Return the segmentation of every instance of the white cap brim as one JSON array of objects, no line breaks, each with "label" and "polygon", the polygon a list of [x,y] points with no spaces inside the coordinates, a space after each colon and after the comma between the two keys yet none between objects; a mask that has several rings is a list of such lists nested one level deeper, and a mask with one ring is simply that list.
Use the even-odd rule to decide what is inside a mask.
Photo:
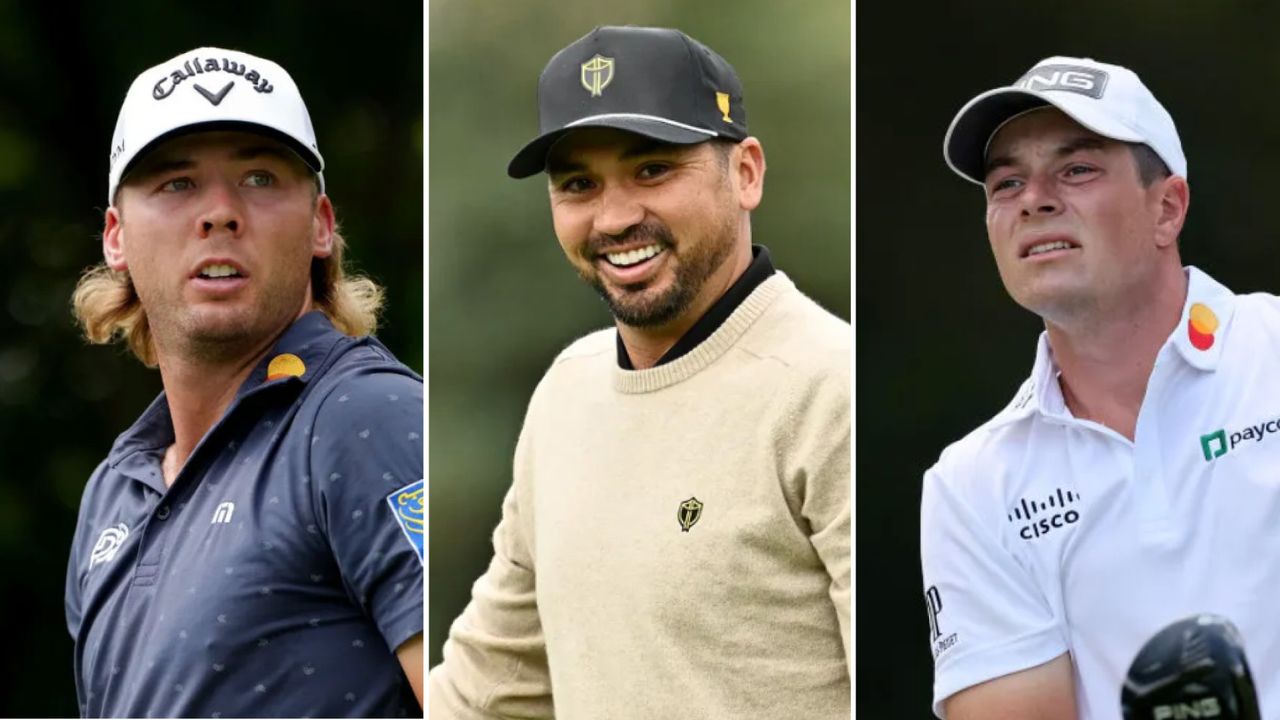
[{"label": "white cap brim", "polygon": [[1009,121],[1032,110],[1048,106],[1056,107],[1085,128],[1101,136],[1124,142],[1144,142],[1142,135],[1113,116],[1101,111],[1093,100],[1076,94],[1058,92],[1046,93],[1016,88],[999,88],[979,95],[966,104],[955,116],[944,138],[944,158],[953,171],[974,183],[983,184],[986,167],[986,154],[992,137]]},{"label": "white cap brim", "polygon": [[238,51],[206,47],[189,51],[145,71],[133,82],[123,102],[114,133],[109,163],[108,204],[114,203],[116,191],[125,176],[145,154],[164,141],[188,133],[222,128],[255,132],[275,139],[294,151],[317,176],[320,188],[324,193],[323,162],[305,103],[292,77],[277,63]]}]

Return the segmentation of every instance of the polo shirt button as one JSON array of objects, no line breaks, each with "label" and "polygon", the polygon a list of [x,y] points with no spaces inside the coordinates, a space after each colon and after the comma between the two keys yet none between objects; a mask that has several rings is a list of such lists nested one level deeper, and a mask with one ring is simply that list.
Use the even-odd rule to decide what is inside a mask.
[{"label": "polo shirt button", "polygon": [[165,505],[161,506],[157,512],[156,517],[160,520],[166,520],[170,514],[170,510],[169,506]]}]

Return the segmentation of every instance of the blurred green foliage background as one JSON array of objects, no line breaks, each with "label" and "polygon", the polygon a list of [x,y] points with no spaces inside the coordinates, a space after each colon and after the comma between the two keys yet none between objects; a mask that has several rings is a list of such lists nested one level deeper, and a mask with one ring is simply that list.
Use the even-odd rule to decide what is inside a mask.
[{"label": "blurred green foliage background", "polygon": [[635,0],[616,2],[573,0],[502,3],[431,0],[429,14],[430,397],[430,582],[428,646],[431,664],[439,662],[442,642],[492,555],[490,536],[500,516],[500,501],[511,481],[511,456],[529,395],[556,353],[575,338],[612,322],[603,304],[569,267],[552,231],[544,175],[517,182],[504,174],[508,160],[537,130],[536,82],[549,57],[599,24],[633,24],[678,27],[726,57],[743,80],[750,131],[763,143],[767,161],[764,202],[752,217],[753,240],[769,247],[776,266],[825,307],[847,319],[850,312],[850,6],[841,0],[783,4],[761,0]]},{"label": "blurred green foliage background", "polygon": [[0,0],[0,243],[7,270],[0,278],[0,562],[5,575],[0,601],[0,716],[75,716],[76,706],[72,672],[72,643],[65,626],[62,601],[67,557],[81,492],[92,469],[160,389],[159,373],[145,369],[118,346],[87,346],[81,339],[70,312],[69,295],[81,270],[101,260],[99,234],[106,190],[108,150],[120,102],[136,74],[181,52],[204,45],[231,47],[267,57],[286,67],[304,92],[327,164],[326,179],[356,267],[388,288],[388,304],[380,336],[402,361],[423,371],[422,85],[423,65],[422,8],[411,3],[376,10],[368,5],[269,0],[247,3],[94,2],[34,3]]},{"label": "blurred green foliage background", "polygon": [[[1183,263],[1197,265],[1237,292],[1280,291],[1280,219],[1276,214],[1276,162],[1280,155],[1280,100],[1273,91],[1280,76],[1274,29],[1280,19],[1280,6],[1254,0],[1172,3],[1150,0],[1029,3],[993,0],[979,4],[861,3],[856,20],[856,158],[857,336],[856,385],[857,716],[861,717],[930,718],[932,664],[919,561],[919,506],[922,475],[946,445],[959,439],[1006,406],[1030,371],[1042,322],[1010,301],[1000,282],[985,235],[983,190],[953,174],[941,158],[943,136],[954,114],[977,93],[1012,82],[1042,58],[1061,54],[1121,64],[1135,70],[1174,117],[1188,161],[1192,202],[1180,242]],[[938,622],[946,628],[945,606]]]}]

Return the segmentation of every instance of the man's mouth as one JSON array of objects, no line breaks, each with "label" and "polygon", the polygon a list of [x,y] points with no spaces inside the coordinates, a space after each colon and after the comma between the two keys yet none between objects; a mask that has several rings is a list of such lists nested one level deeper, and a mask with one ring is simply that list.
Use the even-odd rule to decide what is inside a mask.
[{"label": "man's mouth", "polygon": [[1062,250],[1076,249],[1078,246],[1068,241],[1062,240],[1054,240],[1033,245],[1025,251],[1023,257],[1027,258],[1052,252]]},{"label": "man's mouth", "polygon": [[639,264],[664,252],[664,248],[659,244],[655,243],[644,247],[624,252],[612,253],[605,253],[604,256],[608,263],[616,267],[629,267]]},{"label": "man's mouth", "polygon": [[237,266],[224,262],[211,262],[200,267],[193,277],[204,279],[221,280],[236,279],[246,277],[246,273],[242,272]]}]

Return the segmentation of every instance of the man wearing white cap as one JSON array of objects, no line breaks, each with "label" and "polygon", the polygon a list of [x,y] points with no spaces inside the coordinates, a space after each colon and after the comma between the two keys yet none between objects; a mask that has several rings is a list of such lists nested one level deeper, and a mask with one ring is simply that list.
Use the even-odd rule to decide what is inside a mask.
[{"label": "man wearing white cap", "polygon": [[1278,543],[1280,393],[1271,388],[1280,374],[1280,301],[1269,295],[1236,295],[1203,272],[1181,264],[1178,241],[1189,203],[1186,160],[1171,116],[1131,70],[1086,59],[1055,57],[1040,62],[1014,84],[981,94],[959,111],[947,134],[943,151],[950,168],[985,190],[987,232],[1001,278],[1012,299],[1045,320],[1030,377],[1003,411],[946,450],[924,478],[921,525],[924,590],[935,666],[934,712],[953,720],[1004,718],[1118,718],[1125,671],[1147,638],[1172,621],[1203,611],[1225,616],[1240,628],[1260,688],[1265,717],[1280,714],[1280,683],[1265,682],[1280,673],[1280,650],[1273,613],[1258,592],[1280,586],[1280,566],[1269,549]]},{"label": "man wearing white cap", "polygon": [[423,601],[422,380],[372,337],[382,291],[368,279],[347,276],[316,139],[299,90],[283,68],[268,60],[231,50],[201,47],[142,72],[125,96],[112,142],[102,245],[106,262],[83,275],[74,295],[75,314],[91,343],[123,339],[142,362],[159,369],[164,391],[117,441],[85,487],[67,573],[66,615],[75,646],[75,675],[81,715],[95,717],[400,716],[421,714]]}]

